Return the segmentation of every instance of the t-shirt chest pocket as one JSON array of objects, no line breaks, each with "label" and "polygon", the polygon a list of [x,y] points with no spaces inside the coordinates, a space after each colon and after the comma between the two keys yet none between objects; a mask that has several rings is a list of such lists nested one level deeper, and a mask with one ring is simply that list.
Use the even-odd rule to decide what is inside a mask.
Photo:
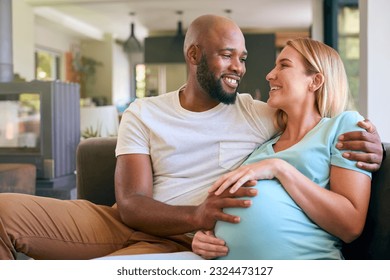
[{"label": "t-shirt chest pocket", "polygon": [[251,142],[220,142],[219,153],[219,167],[229,170],[233,170],[240,166],[245,160],[254,150],[258,144]]}]

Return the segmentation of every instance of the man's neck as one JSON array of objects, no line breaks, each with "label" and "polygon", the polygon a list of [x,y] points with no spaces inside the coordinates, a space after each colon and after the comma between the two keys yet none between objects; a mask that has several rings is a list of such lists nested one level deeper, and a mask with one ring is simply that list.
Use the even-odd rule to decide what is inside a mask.
[{"label": "man's neck", "polygon": [[207,111],[217,106],[220,102],[214,99],[210,98],[210,96],[202,91],[197,91],[197,92],[189,90],[188,87],[184,87],[186,88],[181,89],[179,93],[179,97],[180,105],[185,109],[189,111],[196,112],[202,112]]}]

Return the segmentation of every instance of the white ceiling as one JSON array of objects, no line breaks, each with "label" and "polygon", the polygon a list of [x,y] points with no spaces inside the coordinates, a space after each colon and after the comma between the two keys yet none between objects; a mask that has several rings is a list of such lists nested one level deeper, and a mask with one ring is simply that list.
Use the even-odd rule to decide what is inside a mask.
[{"label": "white ceiling", "polygon": [[[122,41],[128,37],[130,30],[129,24],[133,21],[135,25],[136,36],[143,37],[153,34],[170,31],[175,32],[179,20],[181,19],[184,31],[193,19],[200,15],[209,13],[228,16],[234,20],[245,31],[308,31],[312,21],[312,0],[110,0],[24,0],[33,6],[39,20],[55,25],[66,27],[69,31],[82,37],[88,36],[98,38],[99,34],[110,33]],[[178,15],[176,11],[182,11],[182,15]],[[82,31],[84,26],[90,31]],[[71,23],[75,23],[72,31]],[[130,17],[130,12],[136,13]],[[231,10],[230,14],[225,10]]]}]

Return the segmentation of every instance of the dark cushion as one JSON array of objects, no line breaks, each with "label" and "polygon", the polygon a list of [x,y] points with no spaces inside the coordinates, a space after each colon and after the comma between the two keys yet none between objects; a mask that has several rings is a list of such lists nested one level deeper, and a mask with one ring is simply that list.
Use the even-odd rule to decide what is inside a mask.
[{"label": "dark cushion", "polygon": [[114,178],[114,174],[116,162],[115,151],[116,141],[116,137],[98,137],[96,138],[89,138],[81,141],[78,146],[77,151],[77,160],[76,164],[77,180],[77,197],[81,199],[85,199],[98,204],[108,205],[110,206],[115,203]]},{"label": "dark cushion", "polygon": [[[377,172],[373,173],[371,197],[366,224],[363,233],[358,239],[351,243],[344,246],[344,255],[346,259],[360,259],[364,260],[377,259],[390,259],[390,155],[388,155]],[[384,143],[387,151],[390,151],[390,143]]]}]

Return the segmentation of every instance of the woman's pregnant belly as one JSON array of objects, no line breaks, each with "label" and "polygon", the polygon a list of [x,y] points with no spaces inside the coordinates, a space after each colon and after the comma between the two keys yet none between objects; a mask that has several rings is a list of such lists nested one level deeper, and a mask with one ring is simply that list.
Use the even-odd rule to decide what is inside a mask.
[{"label": "woman's pregnant belly", "polygon": [[255,186],[258,190],[258,195],[252,198],[252,205],[248,208],[230,208],[224,209],[224,212],[241,217],[240,223],[234,224],[223,222],[217,222],[215,229],[216,236],[224,240],[229,248],[229,255],[220,259],[299,259],[340,258],[340,251],[333,246],[338,240],[324,231],[311,221],[296,203],[292,199],[277,180],[262,180]]}]

